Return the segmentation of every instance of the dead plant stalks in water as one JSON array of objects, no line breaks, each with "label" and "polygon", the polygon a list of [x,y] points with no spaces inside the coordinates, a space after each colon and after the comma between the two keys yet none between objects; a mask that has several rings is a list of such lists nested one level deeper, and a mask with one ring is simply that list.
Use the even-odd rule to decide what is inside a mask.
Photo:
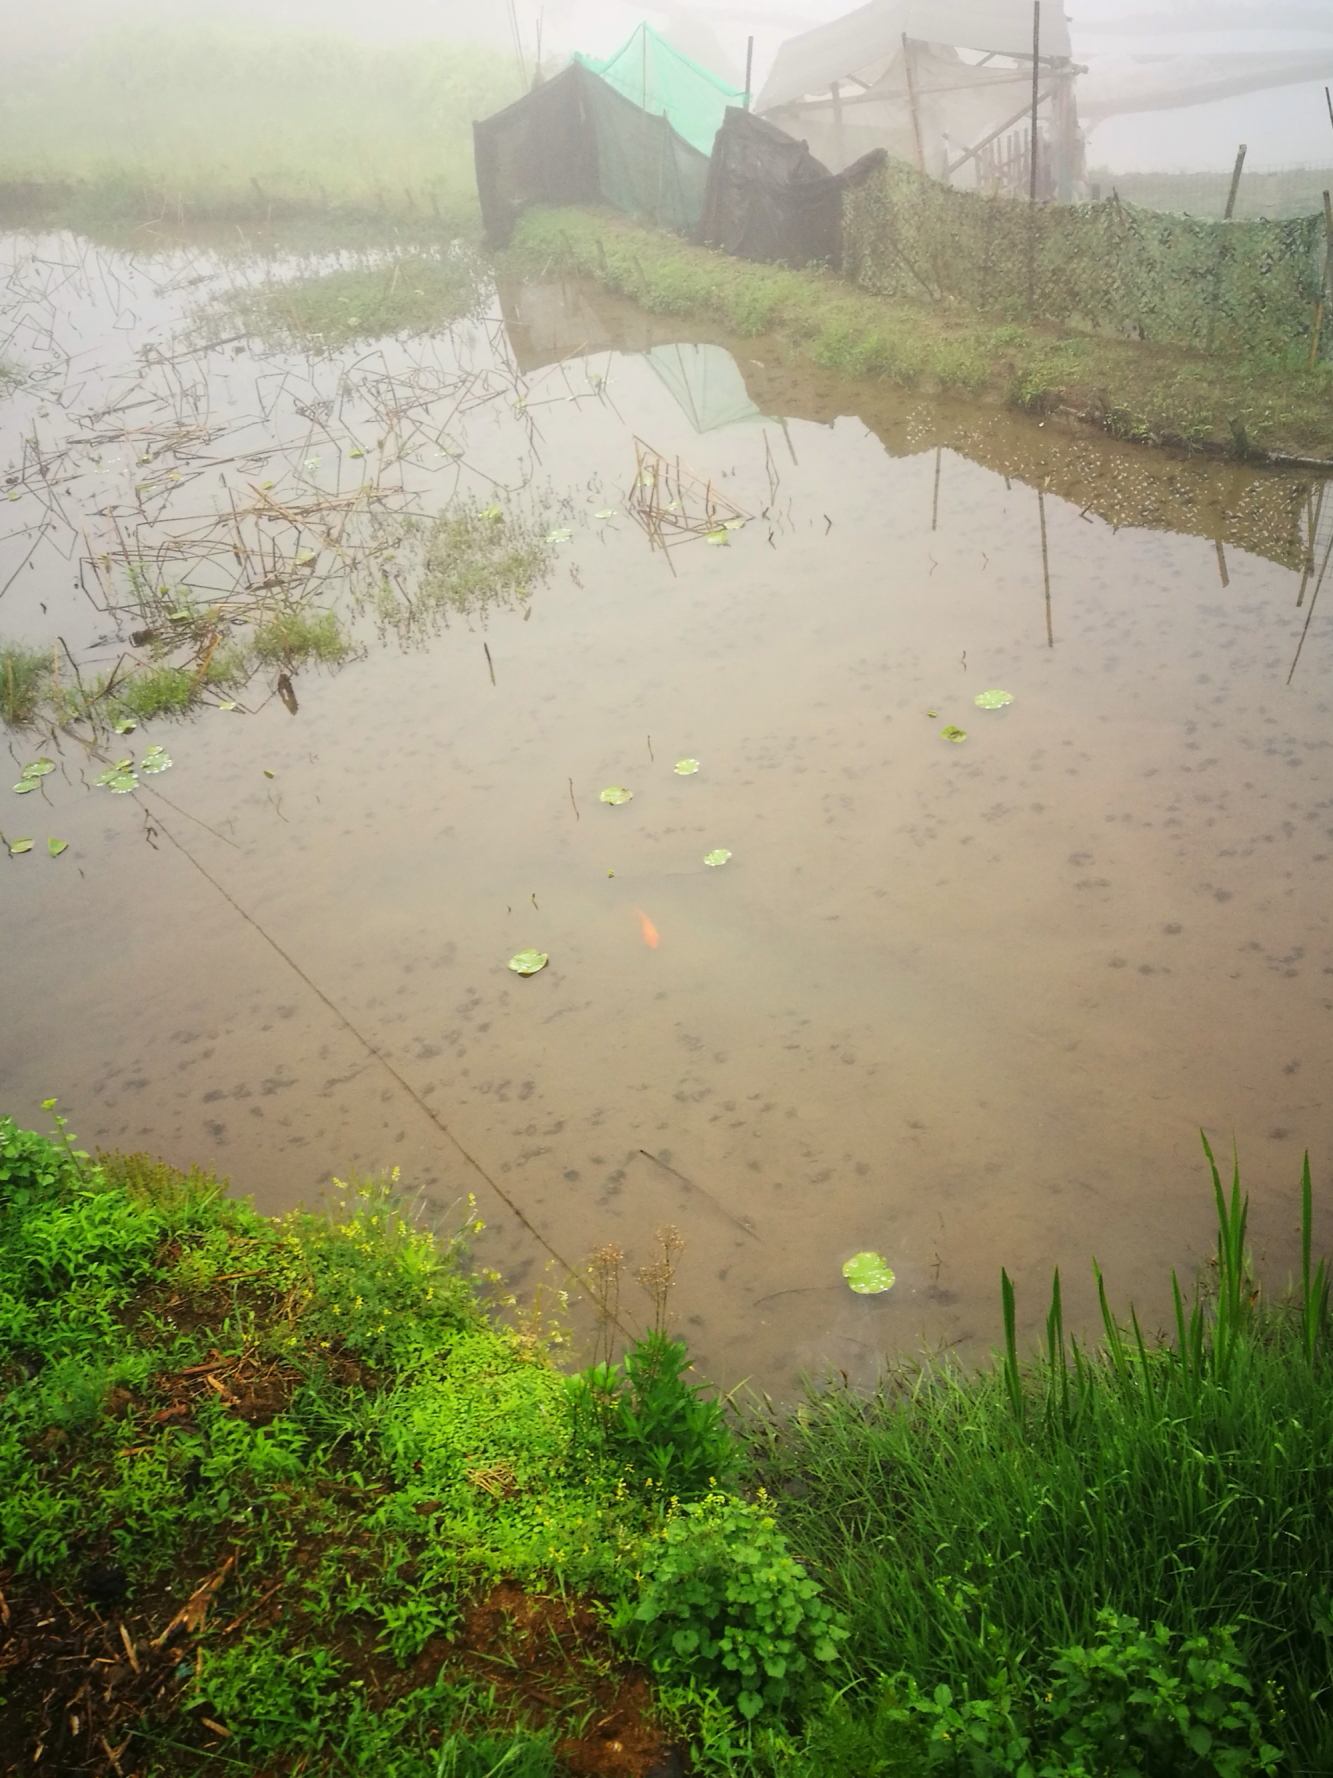
[{"label": "dead plant stalks in water", "polygon": [[750,515],[717,490],[713,482],[677,459],[669,459],[636,437],[634,441],[636,457],[635,477],[625,496],[626,508],[644,530],[652,546],[667,552],[675,545],[694,537],[717,543],[727,543],[730,532],[741,527]]}]

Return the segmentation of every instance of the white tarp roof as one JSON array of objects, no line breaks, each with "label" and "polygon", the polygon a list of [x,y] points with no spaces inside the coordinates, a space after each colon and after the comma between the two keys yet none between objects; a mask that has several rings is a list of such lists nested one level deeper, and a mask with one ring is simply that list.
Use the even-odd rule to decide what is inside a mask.
[{"label": "white tarp roof", "polygon": [[[783,43],[754,106],[758,112],[770,110],[812,94],[826,92],[830,85],[900,52],[903,34],[914,41],[1006,55],[1032,57],[1033,15],[1031,0],[871,0],[871,4]],[[1049,0],[1041,11],[1041,56],[1070,56],[1069,30],[1059,0]]]},{"label": "white tarp roof", "polygon": [[1093,59],[1088,73],[1081,77],[1077,90],[1080,117],[1088,125],[1108,117],[1195,105],[1269,89],[1333,78],[1333,46],[1310,50],[1272,54],[1239,52],[1210,55],[1110,56]]}]

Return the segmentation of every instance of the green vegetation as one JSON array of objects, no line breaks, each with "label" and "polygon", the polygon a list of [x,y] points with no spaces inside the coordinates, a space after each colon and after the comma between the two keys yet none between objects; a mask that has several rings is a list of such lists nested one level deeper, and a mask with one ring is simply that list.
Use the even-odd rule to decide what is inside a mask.
[{"label": "green vegetation", "polygon": [[392,566],[379,566],[372,556],[366,573],[358,576],[357,603],[372,613],[382,630],[393,630],[402,640],[426,634],[452,616],[482,615],[490,608],[528,610],[531,589],[547,570],[552,554],[544,529],[533,519],[493,504],[483,509],[474,502],[460,501],[431,520],[411,514],[372,513],[381,554]]},{"label": "green vegetation", "polygon": [[310,610],[298,605],[275,613],[256,627],[252,640],[253,651],[260,661],[295,666],[314,661],[324,665],[338,665],[352,652],[352,644],[335,613],[328,610]]},{"label": "green vegetation", "polygon": [[330,353],[353,343],[401,334],[428,335],[449,325],[475,309],[481,291],[479,262],[458,249],[431,254],[413,253],[293,280],[273,282],[236,293],[226,306],[251,334],[271,347]]},{"label": "green vegetation", "polygon": [[788,352],[854,378],[878,377],[921,390],[997,394],[1008,404],[1031,412],[1061,414],[1137,442],[1180,445],[1234,456],[1333,460],[1333,367],[1296,365],[1263,358],[1210,357],[1188,350],[990,318],[953,306],[884,301],[825,272],[751,264],[633,223],[609,210],[563,208],[527,211],[519,220],[507,263],[520,276],[555,270],[586,275],[658,312],[706,317],[740,334],[765,337],[766,362]]},{"label": "green vegetation", "polygon": [[470,124],[518,96],[513,60],[477,46],[430,43],[375,48],[336,38],[230,26],[181,26],[161,22],[113,29],[65,58],[37,66],[14,64],[0,78],[0,199],[15,219],[59,220],[94,233],[151,222],[166,229],[197,222],[262,223],[302,213],[340,212],[343,225],[356,217],[397,218],[404,226],[447,236],[476,227]]},{"label": "green vegetation", "polygon": [[686,1376],[683,1345],[665,1331],[678,1236],[661,1230],[662,1259],[639,1274],[656,1303],[655,1324],[616,1363],[620,1252],[603,1247],[591,1259],[588,1289],[600,1324],[598,1363],[570,1378],[553,1363],[552,1329],[493,1300],[468,1268],[463,1236],[430,1237],[404,1212],[395,1181],[342,1188],[331,1214],[263,1218],[208,1176],[133,1155],[84,1156],[58,1119],[54,1141],[0,1123],[0,1590],[15,1659],[0,1662],[0,1743],[25,1750],[36,1775],[101,1758],[101,1737],[146,1778],[181,1778],[226,1762],[278,1770],[382,1770],[394,1778],[643,1771],[667,1739],[688,1739],[697,1771],[715,1778],[926,1778],[1225,1778],[1333,1771],[1327,1700],[1333,1560],[1333,1351],[1326,1263],[1313,1264],[1310,1172],[1303,1179],[1303,1272],[1296,1291],[1270,1302],[1248,1269],[1245,1200],[1216,1177],[1218,1251],[1188,1306],[1179,1287],[1173,1339],[1151,1339],[1104,1308],[1101,1347],[1067,1337],[1056,1279],[1043,1354],[1021,1358],[1012,1289],[1002,1277],[1005,1347],[994,1370],[900,1372],[872,1399],[814,1392],[791,1414],[761,1405],[735,1423]]},{"label": "green vegetation", "polygon": [[[1188,1310],[1177,1286],[1175,1341],[1148,1340],[1135,1317],[1125,1327],[1110,1311],[1099,1273],[1105,1342],[1097,1351],[1066,1339],[1056,1276],[1043,1358],[1024,1366],[1015,1347],[1013,1290],[1002,1276],[1007,1352],[994,1372],[966,1377],[933,1367],[895,1378],[869,1403],[842,1391],[810,1401],[795,1417],[755,1426],[763,1473],[790,1539],[815,1562],[849,1616],[855,1664],[868,1683],[905,1671],[933,1705],[940,1685],[952,1692],[939,1732],[967,1733],[998,1762],[979,1770],[1021,1770],[1011,1746],[1057,1761],[1036,1771],[1255,1772],[1266,1769],[1263,1739],[1281,1741],[1297,1771],[1333,1772],[1333,1728],[1327,1707],[1333,1531],[1326,1505],[1333,1482],[1333,1361],[1327,1267],[1310,1265],[1311,1194],[1307,1160],[1303,1189],[1304,1271],[1295,1297],[1269,1305],[1249,1270],[1239,1181],[1226,1194],[1213,1168],[1219,1227],[1217,1254]],[[1148,1711],[1152,1727],[1130,1736],[1135,1711]],[[1097,1724],[1102,1721],[1097,1757],[1082,1750]]]},{"label": "green vegetation", "polygon": [[0,644],[0,715],[6,726],[18,729],[27,728],[35,722],[52,675],[52,657],[50,651],[32,649],[16,644]]}]

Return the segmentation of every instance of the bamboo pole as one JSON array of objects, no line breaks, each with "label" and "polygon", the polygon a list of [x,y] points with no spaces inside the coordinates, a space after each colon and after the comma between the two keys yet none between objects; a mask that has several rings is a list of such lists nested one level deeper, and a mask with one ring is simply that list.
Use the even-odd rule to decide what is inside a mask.
[{"label": "bamboo pole", "polygon": [[914,133],[918,170],[925,173],[925,161],[920,118],[908,37],[904,31],[901,38],[904,63],[905,78]]},{"label": "bamboo pole", "polygon": [[1038,170],[1038,116],[1040,97],[1040,0],[1034,0],[1033,11],[1032,89],[1030,135],[1029,171],[1028,242],[1028,320],[1032,318],[1035,302],[1036,214]]}]

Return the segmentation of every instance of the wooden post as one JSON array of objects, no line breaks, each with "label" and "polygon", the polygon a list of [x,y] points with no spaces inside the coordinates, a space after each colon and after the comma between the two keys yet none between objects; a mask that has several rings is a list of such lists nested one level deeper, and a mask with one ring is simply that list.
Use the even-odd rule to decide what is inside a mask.
[{"label": "wooden post", "polygon": [[1230,222],[1232,219],[1244,162],[1247,151],[1247,146],[1243,144],[1239,146],[1234,166],[1228,197],[1224,214],[1224,221]]},{"label": "wooden post", "polygon": [[1323,283],[1315,314],[1309,363],[1309,367],[1312,371],[1318,359],[1320,339],[1326,303],[1333,295],[1333,199],[1326,189],[1322,194],[1326,232],[1326,247]]},{"label": "wooden post", "polygon": [[1074,101],[1074,76],[1070,58],[1060,58],[1054,67],[1055,161],[1056,202],[1068,204],[1073,201],[1075,181],[1082,178],[1082,169],[1079,163],[1077,123]]},{"label": "wooden post", "polygon": [[1038,171],[1038,123],[1040,62],[1040,0],[1034,0],[1033,11],[1032,91],[1030,133],[1028,235],[1028,319],[1031,320],[1035,304],[1036,214]]},{"label": "wooden post", "polygon": [[[1220,305],[1225,268],[1229,254],[1229,239],[1224,235],[1219,243],[1218,256],[1213,298],[1209,317],[1205,351],[1211,353],[1214,348],[1217,317]],[[1243,166],[1247,150],[1243,143],[1238,149],[1223,218],[1224,223],[1229,224],[1232,220]]]},{"label": "wooden post", "polygon": [[832,171],[841,172],[847,160],[845,145],[841,99],[840,83],[835,80],[830,87],[833,115],[834,149],[837,165]]},{"label": "wooden post", "polygon": [[754,44],[755,40],[752,34],[747,40],[747,45],[745,75],[745,84],[743,108],[748,111],[751,106],[751,90]]},{"label": "wooden post", "polygon": [[914,79],[911,52],[907,35],[904,31],[901,38],[906,83],[911,117],[913,126],[918,170],[924,174],[926,170],[920,118]]}]

